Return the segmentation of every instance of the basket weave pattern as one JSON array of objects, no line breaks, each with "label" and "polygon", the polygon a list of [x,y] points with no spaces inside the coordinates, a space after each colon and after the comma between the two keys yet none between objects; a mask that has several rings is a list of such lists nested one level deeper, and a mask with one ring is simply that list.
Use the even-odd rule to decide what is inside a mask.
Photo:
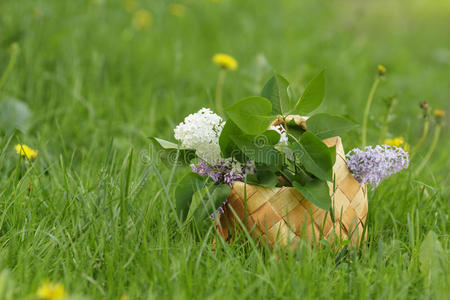
[{"label": "basket weave pattern", "polygon": [[[237,216],[253,238],[268,241],[270,245],[276,243],[282,246],[295,246],[302,238],[312,243],[321,239],[328,239],[332,244],[336,239],[349,240],[354,247],[361,241],[366,219],[368,209],[367,196],[367,187],[358,183],[351,174],[346,164],[344,151],[340,137],[334,137],[323,141],[330,147],[336,145],[336,161],[333,169],[335,184],[328,182],[334,215],[334,219],[328,212],[317,207],[306,199],[299,191],[291,187],[269,188],[247,184],[240,182],[235,182],[232,189],[224,212],[220,217],[217,228],[219,233],[229,242],[232,238],[234,229],[239,226],[235,218]],[[301,120],[296,117],[295,121],[299,124]]]}]

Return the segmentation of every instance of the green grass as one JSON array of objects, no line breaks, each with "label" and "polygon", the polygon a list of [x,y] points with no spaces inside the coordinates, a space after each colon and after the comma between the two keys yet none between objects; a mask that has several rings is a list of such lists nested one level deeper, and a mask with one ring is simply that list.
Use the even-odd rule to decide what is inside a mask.
[{"label": "green grass", "polygon": [[[225,0],[221,2],[179,0],[187,7],[185,18],[177,18],[167,13],[168,1],[139,1],[153,16],[153,27],[142,32],[132,27],[132,15],[117,1],[3,0],[0,4],[0,72],[6,68],[9,58],[7,48],[16,41],[22,50],[0,94],[0,101],[10,98],[22,99],[32,111],[30,130],[0,136],[0,299],[34,299],[36,290],[46,278],[64,283],[69,294],[84,299],[116,299],[125,294],[131,299],[188,298],[379,299],[446,299],[449,288],[448,260],[449,204],[449,146],[448,125],[444,125],[440,143],[430,162],[420,175],[412,175],[430,143],[431,134],[407,171],[392,177],[370,194],[368,226],[369,244],[364,250],[338,253],[329,249],[299,248],[285,257],[277,251],[271,252],[249,243],[225,245],[217,236],[212,223],[179,225],[173,215],[173,186],[169,170],[159,164],[153,165],[144,160],[151,135],[172,140],[172,128],[186,116],[202,107],[212,107],[218,70],[211,62],[212,55],[219,52],[231,53],[239,62],[239,70],[227,74],[224,90],[225,106],[245,96],[257,94],[274,70],[283,74],[300,90],[322,68],[327,68],[327,98],[321,110],[344,114],[361,123],[365,102],[379,63],[387,67],[387,77],[376,92],[368,133],[369,144],[378,143],[381,121],[386,110],[382,99],[393,95],[399,99],[389,126],[389,136],[402,136],[412,145],[419,140],[422,126],[418,101],[425,99],[434,107],[449,111],[450,79],[450,5],[445,1],[295,1],[255,1]],[[12,147],[20,141],[40,150],[38,158],[31,168],[20,162]],[[430,229],[436,233],[443,250],[421,255],[421,245]],[[356,131],[343,137],[346,151],[360,144],[360,132]],[[431,269],[423,268],[426,257],[434,262]],[[211,241],[218,239],[216,254],[212,252]]]}]

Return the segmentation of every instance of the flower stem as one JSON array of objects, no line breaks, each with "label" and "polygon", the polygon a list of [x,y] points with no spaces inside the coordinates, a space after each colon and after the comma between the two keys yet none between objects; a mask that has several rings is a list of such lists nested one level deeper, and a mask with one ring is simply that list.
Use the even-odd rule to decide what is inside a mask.
[{"label": "flower stem", "polygon": [[220,170],[213,165],[205,161],[205,162],[211,169],[213,171],[219,172],[225,174],[228,172],[221,170]]},{"label": "flower stem", "polygon": [[426,138],[428,134],[429,129],[429,125],[430,121],[429,118],[426,118],[424,124],[424,126],[422,134],[418,142],[415,147],[411,150],[411,158],[413,157],[415,153],[419,150]]},{"label": "flower stem", "polygon": [[396,102],[396,98],[391,98],[389,104],[388,102],[388,106],[384,121],[383,120],[383,124],[380,135],[379,144],[382,144],[386,136],[387,130],[388,132],[389,123],[389,119],[392,114],[394,106],[395,106]]},{"label": "flower stem", "polygon": [[377,76],[372,86],[367,100],[363,118],[362,137],[362,145],[363,149],[366,145],[367,137],[367,125],[368,117],[370,109],[374,96],[376,90],[380,81],[380,76]]},{"label": "flower stem", "polygon": [[15,50],[11,50],[10,53],[10,58],[6,69],[0,79],[0,90],[1,90],[14,66],[16,61],[17,56],[19,51],[14,48],[13,49]]},{"label": "flower stem", "polygon": [[300,143],[298,139],[293,135],[289,133],[287,133],[290,138],[291,136],[292,140],[293,138],[295,142]]},{"label": "flower stem", "polygon": [[440,134],[441,126],[440,124],[437,124],[435,130],[433,139],[429,149],[418,168],[416,169],[415,174],[416,175],[418,175],[422,170],[425,166],[430,158],[431,158],[432,154],[434,151],[436,146],[439,139]]},{"label": "flower stem", "polygon": [[221,69],[218,75],[218,79],[217,81],[215,98],[216,110],[219,115],[223,115],[222,93],[226,75],[226,71],[225,69]]}]

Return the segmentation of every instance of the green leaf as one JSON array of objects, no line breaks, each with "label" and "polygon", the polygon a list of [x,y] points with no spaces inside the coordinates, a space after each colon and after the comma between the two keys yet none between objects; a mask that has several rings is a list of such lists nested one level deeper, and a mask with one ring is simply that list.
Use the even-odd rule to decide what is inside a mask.
[{"label": "green leaf", "polygon": [[272,145],[264,144],[257,144],[257,138],[242,137],[236,136],[231,136],[231,138],[235,144],[245,156],[257,163],[261,163],[272,166],[281,166],[284,160],[284,157],[282,153],[274,148]]},{"label": "green leaf", "polygon": [[306,131],[302,136],[299,143],[294,143],[289,146],[300,159],[300,162],[306,170],[318,178],[325,181],[331,181],[332,177],[332,169],[333,165],[330,156],[330,151],[326,145],[316,136],[312,132]]},{"label": "green leaf", "polygon": [[292,118],[287,124],[288,129],[293,129],[300,130],[304,132],[305,131],[303,127],[301,125],[297,124],[294,118]]},{"label": "green leaf", "polygon": [[278,182],[278,177],[275,172],[272,168],[264,167],[259,167],[261,168],[257,168],[256,173],[257,174],[247,175],[247,183],[266,187],[271,188],[276,187],[276,186]]},{"label": "green leaf", "polygon": [[231,187],[227,184],[218,184],[220,185],[216,185],[216,187],[213,192],[212,192],[208,198],[208,202],[206,203],[210,203],[214,209],[217,209],[220,205],[224,203],[229,196],[231,191]]},{"label": "green leaf", "polygon": [[272,77],[269,80],[265,85],[261,93],[261,96],[268,99],[272,104],[272,115],[283,115],[288,113],[291,109],[290,96],[289,98],[288,90],[289,82],[285,78],[277,74]]},{"label": "green leaf", "polygon": [[175,193],[176,207],[176,211],[178,216],[179,216],[183,222],[187,217],[194,193],[203,187],[205,183],[205,179],[199,175],[195,173],[190,173],[183,177],[177,186]]},{"label": "green leaf", "polygon": [[305,90],[296,105],[294,111],[299,114],[307,114],[313,111],[319,107],[323,100],[325,96],[325,71],[323,70],[315,77],[309,82],[305,89]]},{"label": "green leaf", "polygon": [[212,214],[218,209],[220,205],[224,203],[230,195],[231,189],[228,184],[215,184],[208,190],[206,192],[203,198],[203,200],[198,206],[198,208],[194,215],[197,220],[199,221]]},{"label": "green leaf", "polygon": [[206,182],[204,187],[194,192],[189,208],[188,214],[187,215],[186,220],[191,219],[193,217],[197,219],[197,215],[201,204],[202,206],[204,202],[204,198],[207,193],[212,193],[216,186],[213,182],[210,182],[210,184],[206,186]]},{"label": "green leaf", "polygon": [[351,121],[343,117],[324,113],[320,113],[312,116],[306,122],[308,130],[309,131],[317,135],[320,139],[324,139],[332,137],[339,136],[354,128],[358,126],[358,125]]},{"label": "green leaf", "polygon": [[160,159],[166,164],[170,166],[174,164],[183,164],[181,165],[189,164],[192,159],[196,158],[195,150],[191,149],[180,148],[177,144],[161,139],[155,137],[151,137],[150,140],[156,147],[156,153],[151,153]]},{"label": "green leaf", "polygon": [[306,172],[301,168],[297,168],[297,169],[294,175],[292,176],[291,181],[291,182],[295,181],[303,185],[305,183],[317,180],[316,178]]},{"label": "green leaf", "polygon": [[14,290],[18,287],[17,283],[15,283],[14,278],[11,272],[7,269],[3,269],[0,273],[0,299],[7,300],[12,300],[16,298],[12,296],[14,295]]},{"label": "green leaf", "polygon": [[225,125],[219,138],[219,143],[223,157],[232,157],[242,162],[248,160],[249,158],[263,163],[274,164],[282,161],[282,157],[273,146],[279,142],[280,138],[280,134],[273,130],[267,130],[259,135],[246,135],[230,120],[228,120]]},{"label": "green leaf", "polygon": [[150,138],[150,139],[155,142],[164,149],[178,149],[178,145],[169,141],[164,140],[159,138],[153,137]]},{"label": "green leaf", "polygon": [[332,168],[334,166],[336,159],[336,145],[333,146],[328,148],[330,156]]},{"label": "green leaf", "polygon": [[8,99],[4,99],[0,101],[0,132],[10,133],[16,129],[21,131],[25,133],[29,129],[30,123],[31,112],[27,104],[17,99],[10,98]]},{"label": "green leaf", "polygon": [[255,135],[254,140],[257,145],[267,144],[265,145],[275,145],[279,142],[281,137],[280,133],[274,130],[267,130],[262,134],[258,136],[256,136]]},{"label": "green leaf", "polygon": [[427,234],[420,247],[419,259],[420,263],[420,269],[423,274],[427,277],[434,277],[440,273],[442,273],[445,271],[441,267],[448,264],[444,263],[446,256],[442,246],[437,236],[433,231],[429,231]]},{"label": "green leaf", "polygon": [[327,184],[325,181],[317,180],[313,180],[315,181],[308,182],[303,185],[295,181],[293,182],[293,186],[309,201],[318,207],[324,210],[328,211],[331,207],[331,199],[329,193],[329,189]]},{"label": "green leaf", "polygon": [[232,137],[241,136],[245,135],[239,127],[230,120],[227,120],[219,138],[219,143],[221,151],[223,157],[232,157],[236,159],[241,162],[246,161],[245,156],[234,142]]},{"label": "green leaf", "polygon": [[273,119],[273,115],[271,117],[272,105],[269,100],[261,97],[249,97],[251,98],[246,98],[239,101],[233,105],[225,109],[225,111],[229,118],[246,134],[255,135],[263,133],[267,128]]},{"label": "green leaf", "polygon": [[294,142],[298,140],[300,140],[301,136],[305,131],[303,127],[297,124],[294,119],[293,119],[288,122],[287,127],[288,138],[289,142]]}]

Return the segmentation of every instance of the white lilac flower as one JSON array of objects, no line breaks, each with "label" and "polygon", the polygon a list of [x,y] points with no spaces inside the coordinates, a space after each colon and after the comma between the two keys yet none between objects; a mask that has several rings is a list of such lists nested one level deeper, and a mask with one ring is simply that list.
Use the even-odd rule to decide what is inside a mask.
[{"label": "white lilac flower", "polygon": [[246,174],[256,174],[256,165],[254,161],[250,160],[246,162],[244,168],[243,167],[243,172]]},{"label": "white lilac flower", "polygon": [[269,130],[273,130],[279,133],[280,135],[280,140],[275,147],[276,149],[281,150],[286,146],[288,145],[288,137],[285,129],[282,125],[278,125],[274,126],[273,125],[269,127]]},{"label": "white lilac flower", "polygon": [[273,126],[273,125],[269,127],[269,130],[273,130],[279,133],[280,135],[280,140],[274,148],[285,153],[286,157],[291,160],[294,160],[294,155],[293,151],[289,148],[287,147],[288,145],[288,138],[287,133],[285,128],[280,124],[280,125]]},{"label": "white lilac flower", "polygon": [[220,154],[219,137],[225,123],[224,122],[221,117],[214,113],[209,108],[203,108],[196,113],[191,114],[184,119],[174,130],[175,139],[181,142],[182,147],[196,150],[196,154],[205,161],[211,164],[217,163],[221,158]]},{"label": "white lilac flower", "polygon": [[346,155],[348,167],[353,174],[356,180],[361,183],[371,184],[375,189],[381,181],[386,178],[404,169],[408,168],[409,162],[409,158],[408,153],[401,148],[387,145],[378,145],[373,148],[371,146],[365,147],[364,151],[359,149],[353,149]]}]

